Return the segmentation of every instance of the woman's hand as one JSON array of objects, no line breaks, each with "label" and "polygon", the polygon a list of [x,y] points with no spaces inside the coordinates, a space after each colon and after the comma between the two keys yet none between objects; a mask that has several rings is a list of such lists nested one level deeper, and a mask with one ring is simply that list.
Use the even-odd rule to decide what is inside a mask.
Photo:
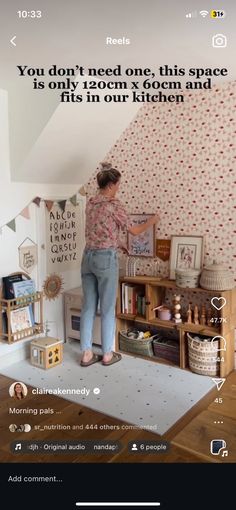
[{"label": "woman's hand", "polygon": [[147,222],[149,225],[150,226],[154,225],[159,222],[160,218],[158,214],[155,214],[157,215],[153,215],[149,220],[148,218]]},{"label": "woman's hand", "polygon": [[144,232],[153,225],[155,225],[159,220],[160,219],[158,215],[153,215],[144,223],[137,225],[129,227],[128,230],[132,235],[138,235]]}]

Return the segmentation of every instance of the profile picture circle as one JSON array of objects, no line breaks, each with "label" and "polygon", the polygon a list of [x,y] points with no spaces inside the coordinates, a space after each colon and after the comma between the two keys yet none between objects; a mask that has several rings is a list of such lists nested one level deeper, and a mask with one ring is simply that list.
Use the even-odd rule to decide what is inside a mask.
[{"label": "profile picture circle", "polygon": [[17,425],[15,424],[10,424],[9,427],[10,432],[16,432],[17,428]]},{"label": "profile picture circle", "polygon": [[27,395],[28,391],[26,386],[24,383],[17,381],[13,383],[12,383],[9,389],[9,393],[11,397],[17,400],[19,400],[24,399]]},{"label": "profile picture circle", "polygon": [[24,432],[30,432],[31,428],[31,425],[29,424],[24,424]]}]

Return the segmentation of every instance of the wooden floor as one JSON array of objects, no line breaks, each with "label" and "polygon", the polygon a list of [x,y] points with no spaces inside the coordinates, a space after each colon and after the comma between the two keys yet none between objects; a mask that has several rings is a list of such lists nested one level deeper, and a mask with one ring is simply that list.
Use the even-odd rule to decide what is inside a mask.
[{"label": "wooden floor", "polygon": [[[143,430],[107,430],[107,426],[126,425],[121,421],[108,417],[103,414],[61,398],[50,395],[37,397],[32,395],[29,386],[27,398],[17,403],[10,398],[8,392],[12,379],[0,375],[0,462],[37,462],[86,463],[91,462],[124,463],[197,463],[202,462],[227,463],[236,462],[236,371],[233,371],[228,377],[219,393],[215,388],[166,433],[162,436]],[[32,440],[52,441],[59,440],[76,440],[80,441],[91,440],[108,440],[119,441],[123,444],[120,453],[97,454],[79,454],[78,452],[70,454],[15,454],[10,452],[10,445],[13,441]],[[168,453],[144,453],[128,452],[128,442],[146,441],[154,441],[165,440],[170,442],[170,448]],[[228,452],[228,457],[215,456],[210,453],[210,443],[212,439],[222,439],[226,441]],[[54,409],[54,415],[45,412],[42,416],[29,414],[17,415],[9,414],[9,407],[15,407],[21,408]],[[33,429],[28,433],[10,433],[8,426],[13,423],[18,425],[29,423]],[[56,424],[65,425],[80,425],[82,430],[49,430],[49,427]],[[98,427],[95,429],[85,429],[86,425]],[[222,399],[222,403],[215,403],[216,398]],[[34,427],[41,427],[35,431]]]}]

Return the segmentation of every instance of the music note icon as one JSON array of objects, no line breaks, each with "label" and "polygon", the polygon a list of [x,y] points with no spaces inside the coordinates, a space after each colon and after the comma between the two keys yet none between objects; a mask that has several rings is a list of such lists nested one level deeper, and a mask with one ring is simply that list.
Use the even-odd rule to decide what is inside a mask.
[{"label": "music note icon", "polygon": [[17,443],[15,446],[15,450],[21,450],[22,445],[20,444],[22,443]]},{"label": "music note icon", "polygon": [[228,450],[224,450],[222,453],[222,457],[228,456]]}]

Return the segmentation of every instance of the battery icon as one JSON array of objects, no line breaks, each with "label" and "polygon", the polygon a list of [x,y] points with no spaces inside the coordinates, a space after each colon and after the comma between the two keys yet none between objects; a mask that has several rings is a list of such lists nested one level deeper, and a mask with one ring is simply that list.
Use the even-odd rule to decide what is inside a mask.
[{"label": "battery icon", "polygon": [[210,13],[210,17],[213,19],[222,19],[226,16],[226,12],[223,10],[211,10]]}]

